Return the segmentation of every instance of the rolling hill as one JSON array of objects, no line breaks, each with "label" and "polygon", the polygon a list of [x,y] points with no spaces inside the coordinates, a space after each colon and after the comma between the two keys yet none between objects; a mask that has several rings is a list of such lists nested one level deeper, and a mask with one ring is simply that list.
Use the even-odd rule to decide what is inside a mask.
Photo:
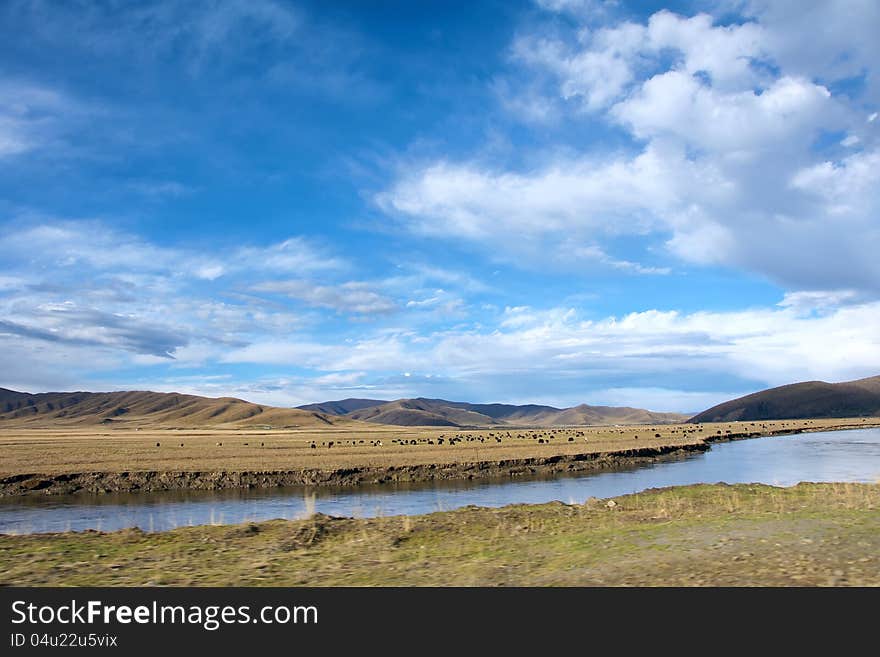
[{"label": "rolling hill", "polygon": [[381,400],[350,398],[341,400],[303,405],[296,408],[303,410],[312,411],[332,415],[344,415],[348,413],[389,403],[389,400]]},{"label": "rolling hill", "polygon": [[112,425],[124,427],[160,427],[199,428],[208,427],[245,428],[251,426],[294,427],[315,428],[339,425],[354,424],[349,418],[304,410],[272,407],[232,398],[209,398],[183,394],[139,391],[93,393],[89,392],[69,392],[32,394],[0,388],[0,426],[34,427],[96,425]]},{"label": "rolling hill", "polygon": [[408,426],[492,426],[501,423],[496,420],[485,415],[462,408],[458,408],[436,404],[433,400],[417,399],[403,399],[346,414],[351,418],[375,423]]},{"label": "rolling hill", "polygon": [[635,408],[580,405],[575,407],[562,409],[540,405],[476,404],[437,399],[416,398],[412,399],[401,399],[389,402],[377,402],[373,405],[364,405],[355,410],[343,411],[352,402],[366,402],[370,400],[346,400],[326,402],[299,407],[303,409],[318,408],[330,411],[338,407],[344,417],[375,423],[408,426],[440,426],[463,427],[591,425],[672,423],[684,421],[687,416],[673,413],[658,413]]},{"label": "rolling hill", "polygon": [[691,418],[690,423],[789,419],[808,419],[880,416],[880,375],[869,378],[848,382],[834,383],[814,381],[791,384],[769,389],[719,404]]}]

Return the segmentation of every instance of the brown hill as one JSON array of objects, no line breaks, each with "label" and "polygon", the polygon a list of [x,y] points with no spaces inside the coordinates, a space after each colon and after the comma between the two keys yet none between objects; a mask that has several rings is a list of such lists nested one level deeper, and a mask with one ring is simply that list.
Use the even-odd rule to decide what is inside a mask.
[{"label": "brown hill", "polygon": [[0,426],[40,427],[76,425],[108,425],[124,427],[160,427],[199,428],[208,427],[241,428],[252,426],[295,427],[315,428],[338,425],[354,424],[348,418],[324,415],[316,412],[260,405],[234,398],[208,398],[186,394],[139,391],[95,393],[85,392],[70,392],[30,394],[0,388]]},{"label": "brown hill", "polygon": [[[683,422],[688,416],[672,413],[661,413],[626,407],[591,406],[584,404],[576,407],[564,409],[540,405],[476,404],[435,399],[416,398],[381,403],[345,413],[346,417],[375,423],[411,426],[448,426],[471,427],[513,426],[609,425],[616,424],[653,424]],[[308,406],[323,409],[344,408],[345,403],[352,400],[343,400],[339,402],[327,402]]]},{"label": "brown hill", "polygon": [[880,416],[880,375],[855,381],[836,383],[813,381],[786,385],[755,393],[717,405],[691,418],[691,422],[714,422],[825,418]]},{"label": "brown hill", "polygon": [[349,413],[345,416],[357,420],[362,420],[374,423],[407,426],[491,426],[500,423],[492,418],[481,414],[463,409],[433,403],[433,400],[415,399],[403,399]]},{"label": "brown hill", "polygon": [[389,403],[389,400],[381,400],[350,398],[341,400],[303,405],[296,408],[303,410],[312,411],[330,415],[344,415],[348,413]]},{"label": "brown hill", "polygon": [[591,406],[584,404],[575,407],[562,410],[555,416],[551,418],[554,425],[601,425],[618,424],[622,425],[633,424],[667,424],[683,422],[686,416],[676,413],[657,412],[628,407]]}]

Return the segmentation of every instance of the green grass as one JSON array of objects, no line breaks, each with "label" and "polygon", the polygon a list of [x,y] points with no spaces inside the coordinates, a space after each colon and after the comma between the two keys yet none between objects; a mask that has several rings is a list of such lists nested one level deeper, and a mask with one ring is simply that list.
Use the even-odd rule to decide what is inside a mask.
[{"label": "green grass", "polygon": [[272,521],[255,524],[193,527],[148,535],[136,530],[0,537],[0,569],[5,585],[207,585],[356,586],[393,585],[880,585],[880,485],[803,484],[786,489],[760,485],[702,485],[667,489],[616,498],[612,507],[604,500],[592,500],[583,505],[550,504],[509,506],[498,510],[474,507],[408,518],[338,519],[319,515],[304,521]]}]

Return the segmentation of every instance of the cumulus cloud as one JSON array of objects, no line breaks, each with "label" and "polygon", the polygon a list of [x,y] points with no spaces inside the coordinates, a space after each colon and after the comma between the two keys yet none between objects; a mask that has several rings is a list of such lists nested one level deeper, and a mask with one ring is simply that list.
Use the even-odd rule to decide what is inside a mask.
[{"label": "cumulus cloud", "polygon": [[764,28],[763,43],[780,67],[798,74],[828,81],[864,79],[866,99],[875,105],[880,101],[880,74],[876,65],[880,58],[880,44],[876,37],[876,27],[880,21],[880,5],[872,0],[746,0],[735,4],[748,18],[759,22]]},{"label": "cumulus cloud", "polygon": [[[613,152],[589,147],[560,149],[561,155],[528,167],[484,160],[411,162],[390,186],[375,197],[380,207],[414,232],[427,236],[455,238],[513,254],[512,260],[532,267],[549,253],[579,252],[606,266],[640,272],[671,269],[677,263],[736,267],[774,280],[789,289],[852,288],[880,292],[880,233],[876,228],[880,191],[877,179],[880,136],[862,109],[872,91],[834,91],[855,74],[876,79],[876,39],[867,38],[863,23],[878,10],[845,11],[831,3],[812,3],[804,14],[828,18],[835,34],[814,39],[816,21],[785,21],[795,10],[795,4],[752,2],[745,7],[748,21],[722,24],[709,14],[682,16],[663,10],[641,23],[626,21],[594,28],[586,23],[570,38],[538,32],[519,36],[512,46],[513,59],[533,75],[556,84],[556,98],[579,106],[568,118],[588,126],[620,128],[629,136],[629,145]],[[639,236],[651,265],[644,265],[637,253],[615,258],[609,247],[614,236]],[[825,136],[849,134],[844,150]]]},{"label": "cumulus cloud", "polygon": [[[488,80],[489,93],[510,120],[520,120],[509,149],[481,149],[475,157],[440,156],[402,163],[393,179],[374,198],[380,209],[410,232],[396,253],[366,254],[364,270],[326,244],[297,234],[255,244],[162,245],[100,219],[68,221],[33,215],[4,223],[0,252],[0,385],[31,387],[88,386],[106,371],[116,383],[140,366],[128,385],[238,396],[275,403],[306,402],[356,389],[382,398],[429,393],[478,400],[615,403],[688,411],[758,388],[812,378],[840,380],[876,374],[878,366],[880,207],[876,3],[730,1],[717,3],[718,15],[659,12],[643,20],[616,19],[618,6],[593,0],[537,0],[529,19],[544,10],[550,18],[523,28],[507,49],[508,66]],[[270,61],[259,84],[301,84],[310,77],[328,84],[340,98],[349,94],[352,77],[316,41],[339,42],[314,35],[286,3],[264,2],[148,3],[115,20],[114,7],[101,5],[64,10],[60,3],[10,3],[0,10],[44,43],[60,43],[109,58],[146,40],[156,47],[139,49],[137,67],[171,62],[193,76],[225,70],[237,81],[245,61]],[[698,267],[734,267],[782,283],[781,301],[737,311],[685,312],[666,306],[615,316],[590,316],[548,296],[542,309],[521,305],[534,286],[513,290],[483,268],[488,258],[552,275],[554,267],[645,276],[699,276]],[[0,164],[63,142],[85,111],[62,92],[11,82],[0,88]],[[189,192],[165,173],[129,184],[126,191],[173,198]],[[488,254],[477,264],[461,261],[461,271],[448,266],[459,247]],[[449,247],[444,268],[432,264],[439,240]],[[568,284],[570,300],[601,291]],[[392,262],[408,254],[393,270],[378,274],[384,255]],[[431,241],[422,256],[412,234]],[[194,377],[188,367],[227,374]],[[273,57],[250,58],[257,46]]]}]

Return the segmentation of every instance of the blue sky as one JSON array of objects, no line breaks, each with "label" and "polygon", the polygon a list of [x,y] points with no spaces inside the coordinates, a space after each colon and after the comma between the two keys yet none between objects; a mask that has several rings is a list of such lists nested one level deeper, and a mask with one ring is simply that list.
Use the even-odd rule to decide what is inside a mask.
[{"label": "blue sky", "polygon": [[33,391],[144,389],[227,395],[284,406],[343,397],[438,397],[474,401],[626,404],[661,410],[696,411],[734,395],[800,379],[843,380],[880,373],[880,89],[877,2],[726,1],[693,3],[556,0],[512,2],[289,2],[278,0],[187,2],[12,2],[0,7],[0,386]]}]

